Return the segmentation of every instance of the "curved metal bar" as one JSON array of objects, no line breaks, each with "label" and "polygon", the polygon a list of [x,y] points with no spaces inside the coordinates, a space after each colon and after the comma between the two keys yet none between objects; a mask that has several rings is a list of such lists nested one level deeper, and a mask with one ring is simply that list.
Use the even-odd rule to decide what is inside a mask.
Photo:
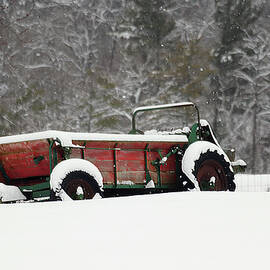
[{"label": "curved metal bar", "polygon": [[128,133],[136,133],[136,120],[135,122],[136,116],[139,112],[148,111],[158,110],[182,107],[193,107],[196,109],[198,122],[199,133],[199,137],[201,140],[201,132],[200,117],[199,110],[197,106],[194,103],[190,102],[183,102],[179,103],[167,104],[161,105],[149,106],[139,107],[134,110],[132,114],[132,130]]}]

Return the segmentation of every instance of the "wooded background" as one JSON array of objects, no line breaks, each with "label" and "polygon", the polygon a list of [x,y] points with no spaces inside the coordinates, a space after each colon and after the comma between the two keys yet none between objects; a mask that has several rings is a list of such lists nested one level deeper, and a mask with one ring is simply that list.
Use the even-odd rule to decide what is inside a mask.
[{"label": "wooded background", "polygon": [[[270,2],[254,0],[75,0],[60,1],[42,0],[0,0],[0,128],[1,136],[20,133],[54,129],[83,132],[129,132],[131,123],[131,112],[137,106],[189,101],[195,102],[200,109],[202,116],[210,122],[223,148],[236,148],[237,156],[248,162],[248,171],[254,173],[270,173],[270,167],[270,124],[270,42]],[[151,126],[165,126],[175,115],[146,115],[142,125],[146,129]]]}]

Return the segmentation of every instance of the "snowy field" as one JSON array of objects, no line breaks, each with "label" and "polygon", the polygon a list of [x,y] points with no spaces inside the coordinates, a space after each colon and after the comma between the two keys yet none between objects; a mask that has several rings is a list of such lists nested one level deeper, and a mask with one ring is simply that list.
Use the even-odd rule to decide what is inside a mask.
[{"label": "snowy field", "polygon": [[270,193],[263,192],[235,193],[224,192],[214,193],[189,192],[138,196],[87,201],[34,203],[35,204],[0,204],[0,269],[8,270],[33,269],[107,269],[198,269],[269,269],[270,237]]}]

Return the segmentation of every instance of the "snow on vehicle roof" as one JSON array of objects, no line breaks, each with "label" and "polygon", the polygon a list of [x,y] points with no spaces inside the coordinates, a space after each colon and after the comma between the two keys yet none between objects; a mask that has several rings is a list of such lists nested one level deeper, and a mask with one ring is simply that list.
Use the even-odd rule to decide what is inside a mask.
[{"label": "snow on vehicle roof", "polygon": [[177,143],[181,142],[188,143],[187,135],[144,135],[122,134],[113,134],[91,133],[80,133],[60,131],[52,130],[48,130],[50,131],[39,132],[24,134],[8,136],[0,137],[0,144],[4,144],[20,142],[47,139],[58,139],[63,147],[79,147],[78,145],[74,145],[72,141],[105,141],[128,142],[173,142]]},{"label": "snow on vehicle roof", "polygon": [[144,110],[148,110],[161,109],[172,108],[182,106],[195,106],[194,103],[190,102],[182,102],[180,103],[176,103],[160,105],[146,106],[136,108],[133,112],[133,114],[134,114],[139,111]]}]

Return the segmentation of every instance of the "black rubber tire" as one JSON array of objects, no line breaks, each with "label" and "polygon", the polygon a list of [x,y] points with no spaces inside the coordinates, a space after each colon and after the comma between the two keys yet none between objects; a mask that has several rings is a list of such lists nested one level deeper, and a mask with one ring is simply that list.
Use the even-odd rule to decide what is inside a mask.
[{"label": "black rubber tire", "polygon": [[[225,160],[224,155],[220,154],[215,150],[215,151],[208,150],[207,152],[201,154],[197,161],[196,159],[193,173],[197,180],[201,191],[207,191],[234,191],[236,187],[234,181],[234,175],[233,171],[231,171],[230,167],[230,163]],[[213,176],[215,179],[215,184],[211,186],[211,179]]]},{"label": "black rubber tire", "polygon": [[81,199],[91,199],[97,194],[95,193],[99,193],[102,198],[103,194],[96,180],[91,176],[87,173],[79,170],[80,171],[73,171],[66,175],[66,176],[63,180],[62,184],[62,188],[67,194],[70,198],[74,200],[78,200],[79,199],[76,195],[77,188],[80,186],[83,190],[83,198]]}]

